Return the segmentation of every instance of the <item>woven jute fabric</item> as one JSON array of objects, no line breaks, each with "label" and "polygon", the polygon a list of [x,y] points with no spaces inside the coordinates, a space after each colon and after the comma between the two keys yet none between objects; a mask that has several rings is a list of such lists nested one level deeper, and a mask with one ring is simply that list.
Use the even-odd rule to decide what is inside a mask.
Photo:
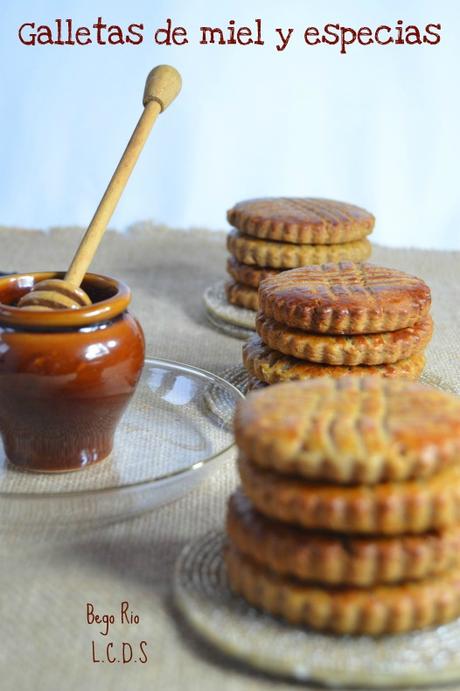
[{"label": "woven jute fabric", "polygon": [[[177,502],[133,520],[63,538],[28,541],[11,531],[0,535],[0,664],[2,689],[114,690],[154,688],[163,691],[216,691],[244,691],[293,688],[290,684],[248,671],[203,645],[176,614],[171,597],[172,569],[182,546],[211,529],[223,528],[226,500],[238,482],[232,461],[198,489]],[[241,341],[215,331],[208,323],[202,301],[204,288],[225,276],[225,234],[200,230],[178,231],[139,223],[126,234],[108,233],[92,268],[96,272],[111,274],[127,282],[133,290],[132,310],[143,324],[149,355],[185,362],[218,373],[241,362]],[[435,385],[460,393],[460,323],[458,318],[460,253],[376,248],[370,261],[419,275],[432,287],[435,332],[427,353],[427,376]],[[81,229],[71,228],[41,232],[4,228],[0,230],[0,271],[56,270],[65,268],[79,241]],[[114,654],[121,658],[121,644],[124,640],[134,646],[141,640],[147,641],[148,663],[93,663],[91,641],[95,641],[97,659],[102,658],[107,643],[114,642]],[[123,600],[140,618],[139,624],[115,624],[106,637],[99,635],[100,626],[86,624],[86,603],[93,603],[97,612],[118,615]]]}]

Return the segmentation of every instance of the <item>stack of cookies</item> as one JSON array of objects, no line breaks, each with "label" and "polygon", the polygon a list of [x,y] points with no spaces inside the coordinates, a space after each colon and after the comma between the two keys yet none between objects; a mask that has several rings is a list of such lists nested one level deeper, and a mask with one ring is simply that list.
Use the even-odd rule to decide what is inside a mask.
[{"label": "stack of cookies", "polygon": [[234,422],[242,487],[230,499],[227,523],[229,544],[225,555],[230,586],[251,604],[292,623],[342,634],[381,634],[407,631],[442,624],[460,615],[460,398],[417,383],[373,377],[326,378],[282,384],[252,393],[238,408]]},{"label": "stack of cookies", "polygon": [[227,264],[227,271],[233,279],[226,284],[227,299],[231,304],[257,311],[258,307],[257,289],[264,278],[277,275],[282,271],[307,265],[345,260],[363,261],[371,255],[371,246],[367,238],[374,226],[375,220],[372,214],[354,205],[325,199],[307,198],[266,198],[245,201],[237,204],[227,212],[227,220],[234,227],[228,235],[227,246],[231,255]]},{"label": "stack of cookies", "polygon": [[249,339],[243,348],[243,362],[250,375],[250,388],[289,380],[306,379],[326,375],[334,377],[375,374],[387,377],[418,378],[424,367],[423,351],[431,338],[433,325],[429,311],[431,302],[430,289],[422,280],[397,270],[384,268],[366,263],[341,262],[337,264],[304,267],[283,273],[263,281],[259,288],[259,311],[256,321],[257,334]]}]

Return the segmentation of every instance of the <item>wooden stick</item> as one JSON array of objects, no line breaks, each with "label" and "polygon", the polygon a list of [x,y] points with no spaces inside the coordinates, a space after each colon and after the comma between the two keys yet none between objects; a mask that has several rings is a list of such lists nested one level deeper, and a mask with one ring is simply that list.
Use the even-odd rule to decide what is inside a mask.
[{"label": "wooden stick", "polygon": [[143,100],[144,109],[118,165],[111,179],[65,276],[65,280],[75,286],[79,286],[83,279],[93,259],[105,231],[142,149],[159,114],[164,111],[179,93],[181,86],[181,76],[174,67],[162,65],[153,69],[147,77]]}]

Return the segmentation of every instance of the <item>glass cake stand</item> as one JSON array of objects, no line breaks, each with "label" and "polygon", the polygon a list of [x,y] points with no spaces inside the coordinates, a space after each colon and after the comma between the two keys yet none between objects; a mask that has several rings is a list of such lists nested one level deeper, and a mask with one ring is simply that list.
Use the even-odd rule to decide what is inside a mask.
[{"label": "glass cake stand", "polygon": [[128,518],[175,500],[191,490],[219,468],[233,452],[232,419],[235,405],[243,396],[234,386],[217,376],[194,367],[160,359],[147,359],[135,394],[118,428],[111,457],[91,467],[77,472],[54,474],[38,474],[19,471],[8,463],[0,446],[0,532],[43,530],[44,526],[58,532],[72,527],[95,526]]}]

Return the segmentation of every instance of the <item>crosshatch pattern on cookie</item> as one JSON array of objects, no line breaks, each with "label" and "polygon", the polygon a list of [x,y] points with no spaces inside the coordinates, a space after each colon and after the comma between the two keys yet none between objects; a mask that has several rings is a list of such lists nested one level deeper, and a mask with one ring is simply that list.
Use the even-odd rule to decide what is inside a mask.
[{"label": "crosshatch pattern on cookie", "polygon": [[449,466],[460,467],[460,399],[455,395],[415,382],[377,377],[358,378],[348,377],[340,379],[324,378],[300,382],[283,383],[252,394],[237,407],[234,423],[235,438],[238,448],[257,466],[308,479],[344,483],[361,483],[368,484],[428,477]]},{"label": "crosshatch pattern on cookie", "polygon": [[352,204],[317,198],[281,198],[256,199],[240,202],[227,212],[227,218],[230,224],[247,234],[263,239],[302,244],[332,244],[348,242],[360,239],[371,233],[375,222],[374,216],[365,210]]},{"label": "crosshatch pattern on cookie", "polygon": [[282,272],[278,276],[262,281],[259,290],[259,300],[260,310],[265,316],[292,327],[319,333],[340,334],[380,333],[410,327],[427,315],[431,304],[430,288],[420,279],[400,271],[377,266],[371,263],[342,262],[307,266],[291,271]]}]

